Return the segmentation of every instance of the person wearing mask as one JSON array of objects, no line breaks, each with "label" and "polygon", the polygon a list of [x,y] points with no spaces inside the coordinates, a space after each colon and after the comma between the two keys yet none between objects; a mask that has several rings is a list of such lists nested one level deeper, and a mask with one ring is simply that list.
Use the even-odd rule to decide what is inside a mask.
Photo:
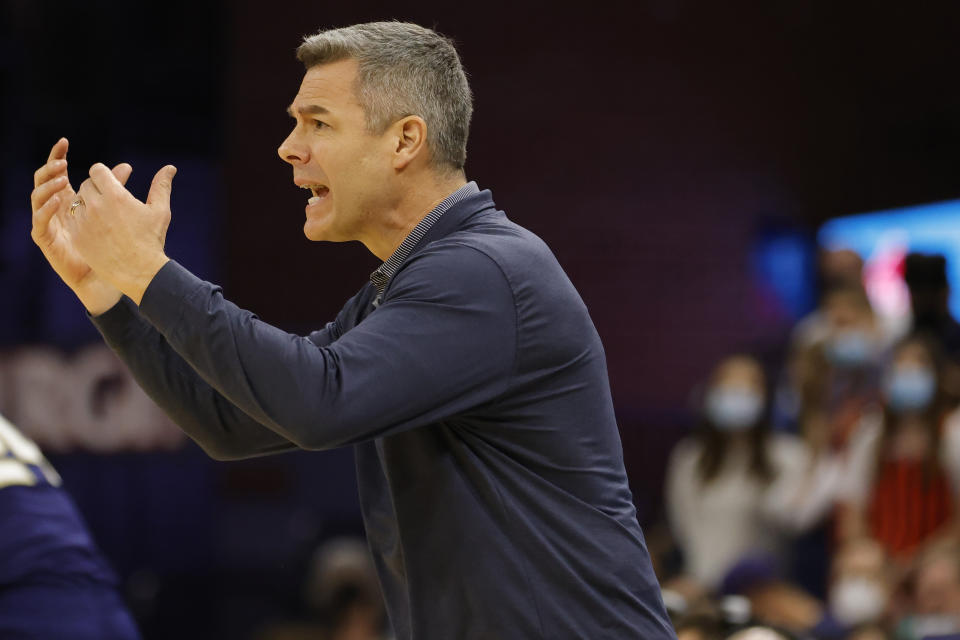
[{"label": "person wearing mask", "polygon": [[140,635],[117,590],[116,577],[94,543],[76,507],[61,486],[60,477],[35,444],[0,415],[0,638],[40,638],[47,640],[137,640]]},{"label": "person wearing mask", "polygon": [[835,289],[824,302],[829,329],[819,341],[798,355],[793,362],[793,376],[799,407],[796,424],[810,446],[816,450],[826,448],[839,453],[846,449],[851,433],[856,427],[865,412],[879,403],[880,364],[884,348],[884,341],[868,299],[862,286]]},{"label": "person wearing mask", "polygon": [[911,336],[896,346],[883,377],[883,405],[881,410],[865,415],[851,441],[845,484],[841,497],[839,532],[842,541],[866,535],[875,538],[898,565],[905,567],[920,549],[933,541],[956,535],[957,489],[960,484],[960,419],[950,412],[939,384],[939,353],[935,345],[923,336]]},{"label": "person wearing mask", "polygon": [[863,278],[863,259],[858,253],[850,249],[823,249],[818,256],[818,265],[817,282],[820,295],[817,308],[799,320],[794,327],[790,335],[791,351],[799,352],[821,341],[829,335],[831,326],[827,304],[831,293],[835,290],[844,288],[862,286]]},{"label": "person wearing mask", "polygon": [[666,483],[666,505],[670,524],[685,561],[684,572],[708,589],[717,589],[729,569],[748,553],[765,552],[778,555],[786,535],[802,530],[817,522],[831,504],[840,474],[839,465],[828,455],[814,457],[800,438],[789,434],[771,433],[767,419],[767,386],[761,365],[751,356],[737,355],[721,361],[710,378],[704,398],[700,428],[691,436],[678,443],[669,460]]},{"label": "person wearing mask", "polygon": [[950,544],[936,545],[923,553],[916,565],[913,583],[913,599],[910,611],[899,620],[896,629],[896,637],[903,640],[918,640],[933,636],[945,636],[956,637],[960,632],[960,549],[955,542]]},{"label": "person wearing mask", "polygon": [[[797,407],[794,426],[815,453],[827,452],[842,460],[847,456],[851,437],[865,414],[876,411],[880,403],[880,377],[882,357],[887,343],[863,286],[857,284],[836,287],[824,298],[823,306],[828,328],[819,341],[794,357],[790,368],[793,392]],[[821,524],[795,539],[793,556],[804,559],[793,567],[792,574],[807,590],[821,598],[826,598],[825,588],[830,578],[830,558],[835,548],[833,533],[836,528],[833,513]]]},{"label": "person wearing mask", "polygon": [[832,637],[840,637],[855,629],[873,625],[882,625],[886,622],[893,591],[892,577],[883,547],[873,539],[865,537],[850,541],[834,554],[828,598],[828,616],[821,623],[819,631],[829,628],[835,629],[838,634],[814,634]]}]

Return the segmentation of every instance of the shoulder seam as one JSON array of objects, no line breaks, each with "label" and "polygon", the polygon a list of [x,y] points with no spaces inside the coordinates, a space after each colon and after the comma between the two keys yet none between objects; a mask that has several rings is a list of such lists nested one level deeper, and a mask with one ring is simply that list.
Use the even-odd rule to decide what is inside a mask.
[{"label": "shoulder seam", "polygon": [[[487,252],[482,249],[455,239],[451,239],[447,237],[440,240],[447,240],[447,246],[455,246],[469,249],[484,257],[495,266],[500,273],[511,295],[514,311],[514,355],[511,373],[503,392],[498,398],[504,394],[519,372],[520,350],[520,320],[519,307],[515,290],[509,278],[497,260]],[[391,280],[388,291],[399,275],[407,266],[423,256],[429,249],[430,244],[405,262]]]},{"label": "shoulder seam", "polygon": [[520,321],[519,306],[517,300],[516,293],[510,279],[497,260],[487,252],[477,247],[457,241],[451,243],[471,249],[487,258],[497,269],[500,273],[510,292],[514,310],[514,359],[511,370],[511,376],[508,380],[503,393],[510,388],[514,378],[518,375],[520,355]]}]

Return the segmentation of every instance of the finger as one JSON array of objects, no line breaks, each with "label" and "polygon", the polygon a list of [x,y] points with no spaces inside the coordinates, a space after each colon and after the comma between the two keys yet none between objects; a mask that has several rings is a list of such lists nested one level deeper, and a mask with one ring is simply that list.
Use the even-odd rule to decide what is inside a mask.
[{"label": "finger", "polygon": [[92,178],[88,178],[82,183],[78,193],[82,193],[86,197],[92,194],[101,195],[102,193],[95,183]]},{"label": "finger", "polygon": [[34,185],[36,187],[66,171],[67,167],[66,161],[61,159],[46,163],[37,170],[34,175]]},{"label": "finger", "polygon": [[[35,187],[39,185],[46,180],[50,179],[51,175],[55,175],[60,171],[66,169],[66,154],[69,144],[66,138],[61,138],[52,147],[45,165],[35,172],[34,179]],[[55,164],[58,166],[54,168],[50,166]],[[58,161],[63,163],[61,166]]]},{"label": "finger", "polygon": [[31,194],[31,201],[32,209],[35,210],[44,205],[53,195],[66,186],[67,182],[66,176],[60,176],[52,180],[47,181],[35,188]]},{"label": "finger", "polygon": [[102,196],[93,183],[91,179],[86,179],[81,185],[77,192],[78,198],[82,199],[85,206],[94,205],[100,202]]},{"label": "finger", "polygon": [[177,168],[172,165],[165,165],[154,177],[146,201],[147,204],[169,208],[173,179],[177,172]]},{"label": "finger", "polygon": [[39,208],[35,210],[33,215],[31,235],[35,242],[46,235],[50,220],[59,208],[61,194],[54,194]]},{"label": "finger", "polygon": [[112,168],[112,173],[121,185],[125,185],[132,172],[132,166],[127,163],[121,163]]},{"label": "finger", "polygon": [[96,163],[89,169],[89,181],[98,193],[102,194],[110,190],[113,185],[116,184],[116,180],[111,171],[106,166],[101,163]]},{"label": "finger", "polygon": [[51,149],[48,159],[48,163],[58,159],[65,159],[69,143],[66,137],[61,137],[54,145]]},{"label": "finger", "polygon": [[[69,211],[61,213],[56,216],[58,222],[61,227],[67,234],[71,236],[75,235],[79,224],[86,214],[86,201],[74,208],[71,201]],[[77,197],[81,198],[78,191]]]}]

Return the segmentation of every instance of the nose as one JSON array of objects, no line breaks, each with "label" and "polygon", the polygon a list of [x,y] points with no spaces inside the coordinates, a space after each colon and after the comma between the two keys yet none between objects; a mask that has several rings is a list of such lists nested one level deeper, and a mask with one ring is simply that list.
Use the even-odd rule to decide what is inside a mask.
[{"label": "nose", "polygon": [[292,165],[303,164],[309,160],[309,152],[305,145],[300,145],[296,139],[296,127],[291,132],[278,148],[278,155],[284,161]]}]

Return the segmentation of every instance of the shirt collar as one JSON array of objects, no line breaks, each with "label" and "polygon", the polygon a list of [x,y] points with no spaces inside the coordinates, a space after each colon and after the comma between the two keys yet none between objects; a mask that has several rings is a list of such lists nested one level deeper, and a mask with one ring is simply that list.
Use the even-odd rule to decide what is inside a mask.
[{"label": "shirt collar", "polygon": [[378,304],[383,295],[388,284],[421,239],[450,208],[469,197],[480,192],[476,182],[471,181],[461,187],[443,200],[418,223],[389,258],[370,275],[370,280],[378,292],[375,304]]}]

